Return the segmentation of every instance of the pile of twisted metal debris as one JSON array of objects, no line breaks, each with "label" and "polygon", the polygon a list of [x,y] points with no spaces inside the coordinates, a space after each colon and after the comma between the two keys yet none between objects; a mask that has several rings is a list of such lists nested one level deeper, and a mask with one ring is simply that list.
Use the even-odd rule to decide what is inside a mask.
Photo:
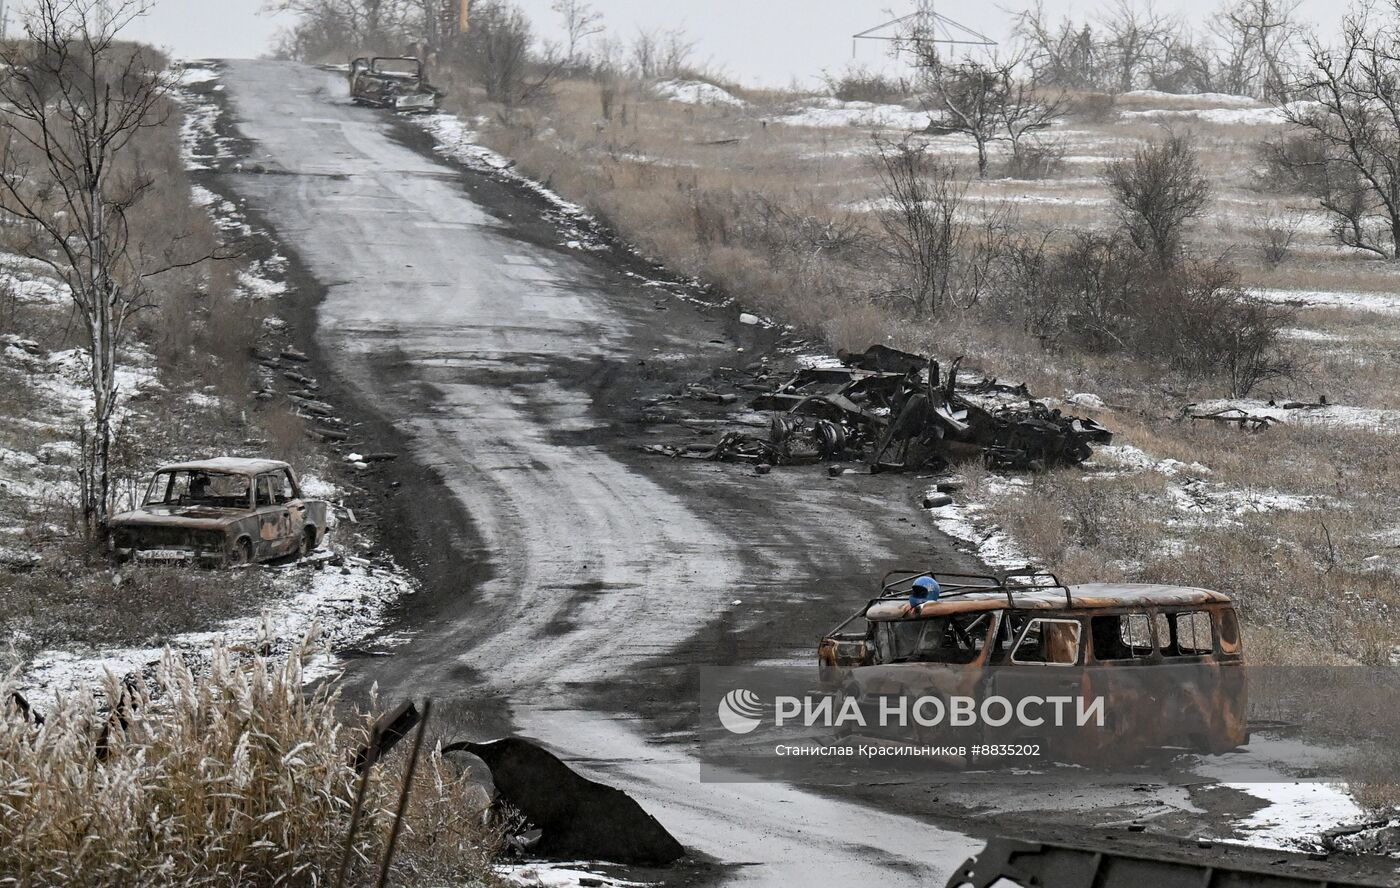
[{"label": "pile of twisted metal debris", "polygon": [[[860,354],[839,353],[840,366],[803,368],[784,381],[772,382],[765,367],[754,372],[756,382],[738,386],[746,390],[762,390],[749,406],[768,415],[764,430],[727,429],[712,443],[648,445],[647,450],[675,457],[749,462],[762,466],[845,461],[867,462],[872,472],[942,468],[952,462],[979,459],[993,469],[1037,470],[1079,464],[1091,455],[1091,445],[1110,442],[1111,433],[1091,419],[1067,416],[1030,397],[1025,388],[958,373],[957,361],[945,372],[936,361],[877,345]],[[735,395],[691,388],[690,396],[720,404],[736,400]],[[751,416],[743,425],[758,425]]]}]

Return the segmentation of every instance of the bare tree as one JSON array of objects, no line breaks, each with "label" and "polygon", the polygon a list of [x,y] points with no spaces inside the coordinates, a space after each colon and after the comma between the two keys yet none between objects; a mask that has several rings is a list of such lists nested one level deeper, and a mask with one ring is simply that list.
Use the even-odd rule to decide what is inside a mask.
[{"label": "bare tree", "polygon": [[1153,70],[1159,65],[1175,34],[1182,26],[1174,17],[1158,14],[1149,3],[1140,9],[1132,0],[1118,0],[1108,14],[1103,18],[1102,27],[1106,33],[1104,44],[1113,88],[1119,93],[1131,91]]},{"label": "bare tree", "polygon": [[1054,24],[1047,19],[1042,2],[1020,13],[1017,19],[1016,32],[1027,49],[1026,63],[1031,72],[1031,82],[1069,90],[1089,90],[1102,88],[1102,68],[1105,54],[1099,36],[1089,22],[1077,23],[1066,17]]},{"label": "bare tree", "polygon": [[993,289],[1013,226],[1005,208],[993,207],[977,221],[967,219],[962,210],[967,183],[957,175],[956,168],[931,156],[927,146],[906,139],[897,143],[876,141],[875,167],[884,199],[877,218],[887,238],[887,253],[897,273],[893,294],[908,303],[915,318],[935,316],[948,307],[969,307]]},{"label": "bare tree", "polygon": [[1008,86],[1002,95],[999,109],[1000,137],[1010,144],[1013,170],[1023,173],[1033,166],[1029,161],[1029,155],[1049,153],[1046,144],[1038,140],[1038,134],[1050,128],[1064,115],[1068,100],[1065,91],[1050,87],[1039,87],[1026,80],[1010,80],[1011,71],[1017,63],[1013,61],[1006,71]]},{"label": "bare tree", "polygon": [[529,22],[519,8],[504,0],[477,0],[472,10],[472,26],[462,43],[466,61],[484,88],[489,99],[509,108],[526,103],[543,95],[563,64],[561,59],[538,66],[531,54],[533,32]]},{"label": "bare tree", "polygon": [[584,0],[552,0],[551,9],[560,16],[565,32],[565,61],[568,66],[576,66],[579,61],[579,53],[584,43],[605,31],[602,24],[603,16]]},{"label": "bare tree", "polygon": [[1150,141],[1136,150],[1132,156],[1112,162],[1105,168],[1104,179],[1113,200],[1117,203],[1119,217],[1134,245],[1154,260],[1160,269],[1171,267],[1181,255],[1185,226],[1190,220],[1199,216],[1210,196],[1210,184],[1201,172],[1197,152],[1190,134],[1170,133],[1164,139]]},{"label": "bare tree", "polygon": [[[423,8],[443,0],[296,0],[265,0],[264,10],[271,13],[291,13],[298,17],[298,24],[293,28],[292,49],[300,56],[314,58],[351,51],[359,53],[397,50],[411,32],[410,18],[416,5]],[[414,24],[427,24],[429,17],[422,14]]]},{"label": "bare tree", "polygon": [[1278,101],[1287,98],[1290,69],[1294,63],[1303,29],[1296,19],[1301,0],[1230,0],[1229,4],[1218,12],[1209,26],[1221,44],[1216,63],[1216,77],[1218,89]]},{"label": "bare tree", "polygon": [[1301,92],[1314,101],[1279,105],[1286,119],[1305,134],[1316,153],[1274,151],[1273,163],[1293,170],[1300,180],[1316,182],[1318,202],[1334,218],[1333,235],[1339,244],[1392,260],[1400,259],[1400,88],[1400,0],[1393,0],[1388,16],[1377,18],[1366,9],[1343,20],[1341,45],[1334,49],[1310,39],[1307,49],[1310,70]]},{"label": "bare tree", "polygon": [[631,47],[630,65],[636,75],[645,79],[675,77],[682,74],[689,65],[695,46],[682,28],[662,31],[639,29]]},{"label": "bare tree", "polygon": [[876,169],[887,206],[878,214],[880,225],[888,237],[893,257],[904,275],[902,295],[910,304],[916,318],[936,315],[950,297],[953,281],[953,266],[959,246],[960,228],[957,215],[965,193],[965,185],[959,181],[953,168],[932,158],[923,146],[906,140],[899,143],[879,142]]},{"label": "bare tree", "polygon": [[3,164],[0,168],[0,209],[28,223],[36,235],[22,247],[25,255],[48,265],[67,285],[84,328],[94,403],[90,437],[84,442],[83,509],[89,533],[105,532],[112,493],[110,458],[120,391],[118,380],[120,352],[137,313],[151,305],[153,279],[166,272],[199,264],[210,256],[181,254],[187,247],[177,239],[158,246],[146,242],[133,230],[132,215],[154,182],[153,173],[132,159],[133,143],[143,131],[165,124],[172,82],[161,59],[143,47],[119,42],[119,34],[148,8],[145,0],[36,0],[23,23],[25,38],[0,48],[0,113],[6,121]]},{"label": "bare tree", "polygon": [[[970,136],[976,146],[978,175],[984,178],[987,170],[989,145],[1000,137],[1004,123],[1004,114],[1013,86],[1009,67],[994,62],[990,64],[970,61],[956,65],[932,67],[931,96],[925,100],[925,109],[941,118],[940,124],[950,130]],[[920,52],[932,52],[932,43],[918,43],[920,47],[931,47]]]},{"label": "bare tree", "polygon": [[989,62],[968,61],[953,65],[941,64],[931,42],[910,39],[909,46],[918,54],[925,69],[929,71],[930,95],[924,99],[924,108],[937,118],[942,127],[972,137],[977,151],[979,177],[985,177],[989,161],[989,146],[995,142],[1009,142],[1014,158],[1019,160],[1028,144],[1028,137],[1048,128],[1063,115],[1066,101],[1063,91],[1044,89],[1014,77],[1021,59],[1003,60],[992,58]]}]

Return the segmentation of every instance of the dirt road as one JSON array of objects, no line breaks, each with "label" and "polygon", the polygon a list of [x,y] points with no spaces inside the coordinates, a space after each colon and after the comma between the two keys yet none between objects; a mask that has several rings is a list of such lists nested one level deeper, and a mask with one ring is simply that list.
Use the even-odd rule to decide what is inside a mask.
[{"label": "dirt road", "polygon": [[[949,544],[913,522],[914,481],[883,477],[827,479],[806,472],[755,477],[732,467],[668,462],[638,453],[639,391],[771,348],[773,335],[734,324],[735,310],[708,309],[663,296],[631,275],[621,251],[580,251],[540,219],[538,199],[432,159],[403,140],[403,126],[382,113],[350,106],[341,77],[291,64],[229,63],[224,77],[242,134],[254,143],[244,171],[223,174],[324,289],[316,313],[316,348],[336,377],[337,394],[366,415],[365,435],[395,441],[411,454],[383,507],[400,553],[424,580],[427,591],[401,615],[406,638],[389,657],[363,661],[353,678],[377,681],[386,697],[433,695],[496,709],[517,728],[636,795],[689,846],[735,866],[726,877],[746,883],[788,885],[816,881],[936,884],[979,843],[952,831],[775,784],[700,784],[697,764],[680,745],[658,746],[652,722],[619,717],[672,693],[677,674],[696,664],[810,656],[814,635],[867,594],[872,574],[900,563],[966,564]],[[802,622],[790,619],[794,602],[810,603]]]}]

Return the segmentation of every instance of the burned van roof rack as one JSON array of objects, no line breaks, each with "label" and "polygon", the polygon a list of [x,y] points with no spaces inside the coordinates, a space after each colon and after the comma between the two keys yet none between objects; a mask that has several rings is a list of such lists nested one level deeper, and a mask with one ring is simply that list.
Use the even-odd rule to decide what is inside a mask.
[{"label": "burned van roof rack", "polygon": [[903,598],[911,593],[913,581],[923,576],[933,577],[939,584],[941,599],[976,593],[999,592],[1005,594],[1010,608],[1015,608],[1015,594],[1024,592],[1063,589],[1067,605],[1074,606],[1070,589],[1053,572],[1031,569],[1006,572],[1001,575],[952,573],[930,569],[897,568],[886,572],[881,580],[881,592],[877,599]]}]

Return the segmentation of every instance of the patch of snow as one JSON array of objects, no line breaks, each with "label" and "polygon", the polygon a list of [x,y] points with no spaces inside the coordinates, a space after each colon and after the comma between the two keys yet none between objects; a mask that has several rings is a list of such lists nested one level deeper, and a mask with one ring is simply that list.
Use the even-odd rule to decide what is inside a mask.
[{"label": "patch of snow", "polygon": [[1170,93],[1151,89],[1130,90],[1121,94],[1122,99],[1142,99],[1169,102],[1182,102],[1186,101],[1210,104],[1216,107],[1259,107],[1262,103],[1258,100],[1248,96],[1214,92],[1190,93]]},{"label": "patch of snow", "polygon": [[1338,825],[1366,820],[1366,815],[1350,794],[1345,784],[1291,779],[1287,775],[1336,763],[1337,751],[1308,745],[1298,740],[1263,739],[1257,735],[1245,750],[1208,757],[1194,769],[1199,773],[1265,802],[1265,806],[1234,825],[1243,838],[1236,840],[1245,845],[1294,851],[1315,849],[1321,832]]},{"label": "patch of snow", "polygon": [[1231,519],[1248,514],[1288,511],[1294,512],[1307,510],[1315,505],[1315,497],[1284,493],[1273,490],[1254,490],[1228,487],[1198,479],[1186,479],[1167,486],[1166,491],[1176,510],[1186,516],[1186,523],[1217,525],[1228,523]]},{"label": "patch of snow", "polygon": [[1188,405],[1188,410],[1203,415],[1229,410],[1237,410],[1250,416],[1268,418],[1278,422],[1360,429],[1389,433],[1400,433],[1400,410],[1359,407],[1333,404],[1290,408],[1255,399],[1217,399]]},{"label": "patch of snow", "polygon": [[653,85],[653,91],[660,98],[679,103],[698,105],[714,105],[734,107],[746,107],[747,103],[720,87],[704,81],[675,79],[659,82]]},{"label": "patch of snow", "polygon": [[605,250],[607,246],[599,235],[600,226],[596,219],[582,207],[566,200],[541,183],[513,171],[514,162],[478,143],[476,134],[465,121],[451,114],[439,113],[414,118],[413,122],[434,137],[437,153],[478,171],[489,173],[515,183],[543,197],[552,207],[552,219],[564,232],[564,245],[574,249]]},{"label": "patch of snow", "polygon": [[[1125,120],[1156,120],[1189,119],[1209,123],[1229,125],[1280,125],[1287,122],[1285,110],[1273,107],[1224,107],[1203,109],[1155,109],[1121,112],[1120,117]],[[1310,102],[1293,102],[1288,107],[1292,113],[1304,111],[1317,103]]]},{"label": "patch of snow", "polygon": [[1400,295],[1392,293],[1301,290],[1266,288],[1256,288],[1251,291],[1252,295],[1265,301],[1307,307],[1329,307],[1347,308],[1387,314],[1400,314]]},{"label": "patch of snow", "polygon": [[340,494],[339,488],[330,482],[326,481],[314,474],[303,474],[298,481],[303,496],[313,499],[330,500],[337,498]]},{"label": "patch of snow", "polygon": [[219,75],[214,69],[195,64],[187,64],[180,71],[177,81],[180,86],[192,86],[216,81]]},{"label": "patch of snow", "polygon": [[1075,393],[1066,396],[1066,402],[1075,406],[1087,409],[1100,410],[1106,410],[1107,406],[1100,396],[1090,393]]},{"label": "patch of snow", "polygon": [[921,131],[928,128],[932,116],[924,110],[912,111],[900,105],[855,101],[847,102],[828,97],[818,97],[805,107],[774,119],[775,123],[791,126],[826,128],[859,127],[913,131]]},{"label": "patch of snow", "polygon": [[1347,341],[1350,337],[1335,333],[1318,330],[1302,328],[1285,328],[1279,332],[1285,338],[1301,342],[1331,343]]},{"label": "patch of snow", "polygon": [[[995,569],[1016,570],[1026,568],[1033,561],[1005,530],[985,518],[986,504],[974,501],[960,503],[956,498],[952,504],[927,510],[939,532],[968,544],[977,558],[983,563]],[[996,495],[1021,495],[1028,486],[1024,479],[1018,478],[1005,479],[991,476],[982,483],[987,492]],[[935,486],[927,491],[926,496],[936,496],[938,492]]]},{"label": "patch of snow", "polygon": [[[20,683],[32,700],[40,695],[67,694],[96,688],[105,669],[120,677],[144,670],[158,662],[166,649],[182,653],[191,664],[201,663],[216,640],[233,647],[255,640],[270,642],[275,650],[287,650],[316,626],[323,645],[333,651],[358,641],[380,626],[389,607],[415,589],[412,583],[397,566],[377,567],[360,558],[346,556],[339,568],[313,556],[311,560],[280,568],[262,567],[253,569],[267,571],[285,597],[259,615],[232,619],[213,630],[180,634],[162,648],[115,648],[83,651],[52,650],[41,653],[25,668]],[[306,672],[308,682],[334,672],[334,659],[317,661]]]},{"label": "patch of snow", "polygon": [[586,862],[541,862],[499,865],[495,867],[496,874],[508,883],[529,888],[578,888],[592,885],[615,886],[619,888],[640,888],[654,883],[631,881],[604,874],[602,867]]}]

